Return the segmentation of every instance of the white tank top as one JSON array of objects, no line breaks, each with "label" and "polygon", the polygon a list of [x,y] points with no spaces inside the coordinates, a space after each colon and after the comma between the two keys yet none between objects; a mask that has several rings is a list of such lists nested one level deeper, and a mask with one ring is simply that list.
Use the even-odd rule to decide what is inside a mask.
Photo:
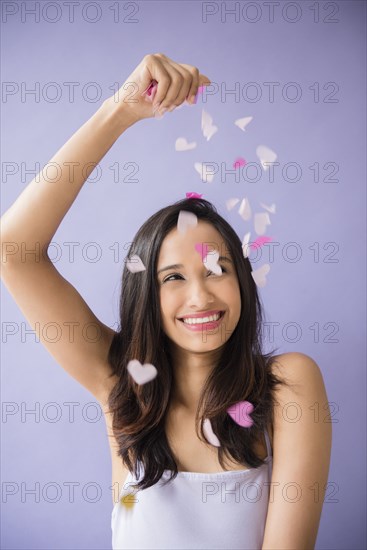
[{"label": "white tank top", "polygon": [[112,537],[112,549],[160,550],[223,549],[261,549],[263,540],[267,513],[272,471],[272,458],[269,437],[265,429],[267,456],[263,465],[257,468],[242,470],[211,473],[179,472],[175,479],[163,487],[161,482],[169,477],[171,471],[165,470],[159,482],[149,488],[138,491],[130,486],[142,477],[143,467],[139,464],[139,479],[129,473],[120,494],[120,498],[113,508],[111,521]]}]

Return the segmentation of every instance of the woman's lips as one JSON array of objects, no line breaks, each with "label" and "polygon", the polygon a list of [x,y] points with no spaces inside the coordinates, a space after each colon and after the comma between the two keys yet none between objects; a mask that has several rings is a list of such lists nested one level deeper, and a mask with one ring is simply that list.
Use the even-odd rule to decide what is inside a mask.
[{"label": "woman's lips", "polygon": [[189,330],[194,331],[212,330],[218,327],[220,324],[224,316],[225,312],[221,312],[220,314],[220,318],[216,321],[211,321],[204,323],[200,323],[190,324],[186,323],[182,320],[179,321]]}]

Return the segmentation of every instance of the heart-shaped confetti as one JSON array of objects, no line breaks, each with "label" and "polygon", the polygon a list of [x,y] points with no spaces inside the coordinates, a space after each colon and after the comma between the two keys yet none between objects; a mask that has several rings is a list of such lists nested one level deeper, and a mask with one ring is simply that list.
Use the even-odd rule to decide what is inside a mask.
[{"label": "heart-shaped confetti", "polygon": [[203,424],[203,432],[205,436],[205,437],[210,444],[216,447],[220,447],[221,445],[217,437],[214,433],[211,424],[210,419],[204,419]]},{"label": "heart-shaped confetti", "polygon": [[195,249],[201,256],[202,261],[204,262],[209,250],[209,246],[205,243],[196,243],[195,245]]},{"label": "heart-shaped confetti", "polygon": [[269,264],[265,264],[259,268],[258,269],[251,272],[251,274],[257,286],[261,288],[266,286],[266,276],[269,272],[270,270],[270,266]]},{"label": "heart-shaped confetti", "polygon": [[239,199],[237,198],[231,198],[226,201],[226,206],[227,210],[231,210],[239,201]]},{"label": "heart-shaped confetti", "polygon": [[127,366],[127,370],[135,382],[140,385],[143,385],[152,380],[157,376],[157,370],[155,366],[149,363],[142,365],[139,360],[135,359],[130,360]]},{"label": "heart-shaped confetti", "polygon": [[255,249],[259,248],[268,242],[272,242],[272,238],[267,236],[259,236],[257,239],[250,244],[250,247],[255,250]]},{"label": "heart-shaped confetti", "polygon": [[238,212],[245,221],[248,221],[251,217],[252,213],[248,198],[244,198],[242,201],[239,209]]},{"label": "heart-shaped confetti", "polygon": [[215,252],[207,254],[207,255],[204,261],[204,264],[207,270],[211,271],[217,275],[222,275],[222,270],[219,264],[217,263],[220,255],[218,251],[215,251]]},{"label": "heart-shaped confetti", "polygon": [[250,244],[249,244],[251,233],[249,232],[245,234],[242,244],[243,254],[245,258],[249,258],[248,257],[250,253]]},{"label": "heart-shaped confetti", "polygon": [[134,255],[130,257],[132,258],[127,259],[126,264],[127,269],[132,273],[135,273],[140,272],[146,270],[146,268],[138,255]]},{"label": "heart-shaped confetti", "polygon": [[260,206],[269,212],[273,214],[277,213],[276,212],[276,205],[274,203],[270,206],[267,205],[263,203],[260,203]]},{"label": "heart-shaped confetti", "polygon": [[178,137],[175,143],[175,150],[178,151],[188,151],[196,148],[197,144],[198,143],[194,142],[188,143],[185,137]]},{"label": "heart-shaped confetti", "polygon": [[233,165],[233,168],[236,169],[246,165],[247,164],[246,160],[242,157],[238,157],[235,161]]},{"label": "heart-shaped confetti", "polygon": [[204,137],[209,141],[218,130],[218,127],[213,124],[213,118],[207,112],[203,110],[202,113],[202,121],[201,126]]},{"label": "heart-shaped confetti", "polygon": [[255,232],[259,235],[263,235],[266,231],[267,225],[271,225],[270,217],[268,212],[265,212],[261,213],[256,213],[254,216],[254,226]]},{"label": "heart-shaped confetti", "polygon": [[155,95],[157,91],[157,87],[158,83],[156,80],[152,80],[150,84],[146,89],[141,95],[142,96],[148,101],[153,102],[154,98]]},{"label": "heart-shaped confetti", "polygon": [[209,182],[210,183],[213,181],[214,175],[213,173],[209,171],[213,165],[212,163],[207,165],[207,164],[199,162],[196,162],[194,165],[195,169],[199,174],[201,178],[201,180],[205,183]]},{"label": "heart-shaped confetti", "polygon": [[256,153],[259,159],[264,170],[265,172],[269,168],[268,164],[273,162],[275,161],[277,157],[276,153],[269,148],[263,145],[261,145],[256,148]]},{"label": "heart-shaped confetti", "polygon": [[241,118],[236,120],[234,123],[237,126],[243,131],[245,132],[245,128],[253,118],[252,116],[248,116],[248,117]]},{"label": "heart-shaped confetti", "polygon": [[239,425],[243,427],[251,427],[253,424],[253,420],[250,416],[251,412],[253,411],[254,407],[249,401],[241,401],[227,409],[227,412],[235,422]]},{"label": "heart-shaped confetti", "polygon": [[192,199],[195,198],[202,198],[203,195],[201,194],[199,194],[195,192],[186,192],[186,198]]},{"label": "heart-shaped confetti", "polygon": [[196,226],[198,222],[197,217],[194,213],[188,211],[182,210],[179,213],[177,224],[177,231],[182,234],[185,234],[188,229]]}]

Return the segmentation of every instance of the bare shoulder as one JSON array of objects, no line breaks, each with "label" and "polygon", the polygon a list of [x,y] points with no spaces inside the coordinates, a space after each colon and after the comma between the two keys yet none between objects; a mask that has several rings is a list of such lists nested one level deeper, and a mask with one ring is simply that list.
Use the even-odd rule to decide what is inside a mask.
[{"label": "bare shoulder", "polygon": [[[269,506],[263,548],[314,548],[328,477],[331,451],[332,427],[327,395],[321,370],[315,361],[308,355],[296,352],[290,352],[275,357],[272,370],[274,374],[286,382],[286,385],[277,386],[274,416],[272,481],[282,489],[292,487],[296,494],[285,494],[280,489]],[[284,524],[294,525],[290,532],[283,529]],[[317,502],[314,493],[310,487],[317,491]]]}]

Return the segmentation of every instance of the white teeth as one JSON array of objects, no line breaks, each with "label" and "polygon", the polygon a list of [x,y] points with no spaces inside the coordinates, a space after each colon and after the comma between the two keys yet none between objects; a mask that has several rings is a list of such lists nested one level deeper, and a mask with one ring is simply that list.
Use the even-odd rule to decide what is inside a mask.
[{"label": "white teeth", "polygon": [[189,318],[183,319],[183,322],[187,324],[200,324],[209,322],[216,321],[220,318],[220,313],[215,315],[201,318]]}]

